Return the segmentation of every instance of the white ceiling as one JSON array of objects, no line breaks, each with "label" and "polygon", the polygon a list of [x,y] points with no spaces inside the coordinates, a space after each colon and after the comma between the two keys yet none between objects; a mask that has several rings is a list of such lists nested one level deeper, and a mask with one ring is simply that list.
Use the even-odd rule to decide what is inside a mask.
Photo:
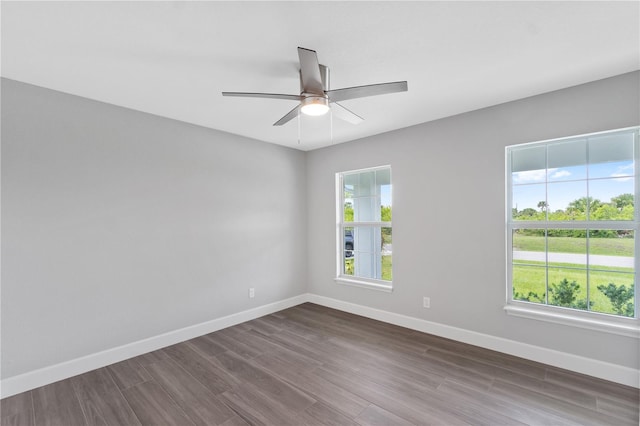
[{"label": "white ceiling", "polygon": [[299,146],[297,119],[280,128],[271,125],[296,105],[293,101],[222,97],[220,91],[299,93],[297,46],[317,50],[320,62],[331,68],[331,89],[408,79],[409,92],[346,101],[342,104],[366,119],[360,126],[333,120],[333,143],[343,142],[513,100],[640,69],[640,2],[193,2],[1,2],[2,76],[76,95],[303,150],[313,149],[331,144],[330,118],[302,117]]}]

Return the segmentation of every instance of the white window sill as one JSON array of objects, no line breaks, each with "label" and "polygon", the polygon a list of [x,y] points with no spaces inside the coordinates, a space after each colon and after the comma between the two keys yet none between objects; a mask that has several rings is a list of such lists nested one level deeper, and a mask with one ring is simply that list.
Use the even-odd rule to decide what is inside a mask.
[{"label": "white window sill", "polygon": [[375,280],[368,280],[360,278],[356,278],[340,276],[335,278],[335,282],[339,284],[364,288],[391,293],[393,291],[392,282],[387,281]]},{"label": "white window sill", "polygon": [[504,308],[507,314],[519,317],[543,321],[570,326],[583,328],[597,331],[621,335],[627,337],[640,338],[640,327],[638,319],[617,317],[604,314],[598,314],[575,311],[567,309],[544,306],[523,306],[519,304],[507,304]]}]

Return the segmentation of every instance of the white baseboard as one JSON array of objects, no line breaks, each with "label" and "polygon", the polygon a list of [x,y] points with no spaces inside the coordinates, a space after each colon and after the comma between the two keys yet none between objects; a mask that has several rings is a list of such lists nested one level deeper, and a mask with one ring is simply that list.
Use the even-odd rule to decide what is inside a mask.
[{"label": "white baseboard", "polygon": [[80,374],[178,343],[266,315],[301,304],[308,300],[308,295],[304,294],[287,299],[226,316],[145,339],[43,368],[26,373],[0,380],[0,398],[4,398]]},{"label": "white baseboard", "polygon": [[47,367],[4,379],[0,383],[0,398],[4,398],[137,356],[146,353],[266,315],[304,303],[309,302],[423,332],[493,350],[588,375],[634,387],[640,387],[640,371],[634,369],[524,343],[445,325],[313,294],[304,294],[170,332]]},{"label": "white baseboard", "polygon": [[403,315],[313,294],[309,294],[307,300],[312,303],[370,318],[384,322],[458,341],[557,367],[637,388],[640,387],[640,370],[635,369],[567,353],[480,333]]}]

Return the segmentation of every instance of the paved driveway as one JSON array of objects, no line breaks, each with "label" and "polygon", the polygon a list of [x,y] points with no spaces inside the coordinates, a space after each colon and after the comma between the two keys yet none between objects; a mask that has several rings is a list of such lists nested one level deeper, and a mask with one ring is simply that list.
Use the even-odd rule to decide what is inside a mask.
[{"label": "paved driveway", "polygon": [[[634,267],[634,258],[632,257],[597,255],[589,255],[589,265],[632,268]],[[550,262],[580,264],[587,264],[587,256],[582,254],[562,253],[548,253]],[[513,253],[513,260],[545,261],[545,252],[515,251]]]}]

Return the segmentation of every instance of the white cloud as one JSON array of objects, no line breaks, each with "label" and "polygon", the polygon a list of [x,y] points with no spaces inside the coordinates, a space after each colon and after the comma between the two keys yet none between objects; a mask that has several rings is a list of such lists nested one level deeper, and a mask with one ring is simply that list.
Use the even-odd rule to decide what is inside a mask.
[{"label": "white cloud", "polygon": [[556,168],[549,169],[531,170],[513,173],[513,183],[516,184],[528,183],[545,182],[547,173],[552,173],[556,172]]},{"label": "white cloud", "polygon": [[566,170],[559,170],[552,174],[550,177],[554,179],[558,179],[564,177],[570,176],[571,174],[572,173]]},{"label": "white cloud", "polygon": [[621,166],[619,166],[615,172],[610,175],[610,177],[624,177],[624,179],[618,179],[618,181],[626,181],[632,179],[632,178],[628,176],[634,174],[634,164],[632,163],[627,165]]},{"label": "white cloud", "polygon": [[[611,177],[613,177],[618,178],[614,181],[621,182],[625,182],[630,180],[634,178],[628,176],[628,174],[616,173],[612,174]],[[620,177],[621,176],[623,177]]]},{"label": "white cloud", "polygon": [[546,175],[546,170],[542,169],[543,170],[534,170],[518,172],[513,173],[513,183],[519,184],[520,183],[525,183],[544,182]]}]

